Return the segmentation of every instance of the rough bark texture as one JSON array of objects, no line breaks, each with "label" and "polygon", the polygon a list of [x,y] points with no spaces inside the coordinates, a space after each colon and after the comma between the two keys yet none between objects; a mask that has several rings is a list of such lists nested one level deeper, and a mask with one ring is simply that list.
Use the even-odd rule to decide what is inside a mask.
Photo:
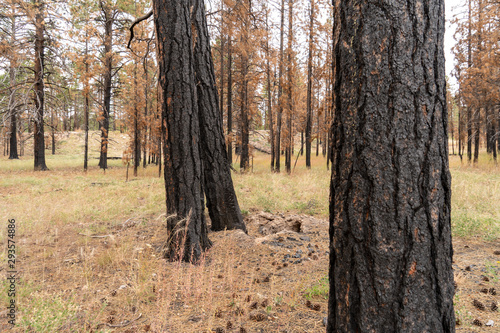
[{"label": "rough bark texture", "polygon": [[[14,89],[11,89],[9,99],[10,124],[9,159],[19,159],[17,145],[17,132],[18,127],[17,122],[17,107],[18,107],[16,99],[16,95]],[[12,88],[15,84],[15,76],[14,67],[11,61],[11,67],[9,72],[10,78],[10,82]]]},{"label": "rough bark texture", "polygon": [[158,42],[157,46],[160,84],[162,88],[162,117],[164,136],[164,158],[165,166],[164,170],[169,238],[166,254],[171,260],[180,259],[187,261],[197,261],[205,250],[211,246],[203,211],[202,168],[199,147],[200,138],[199,131],[199,122],[194,67],[191,21],[189,2],[184,0],[154,0],[154,18]]},{"label": "rough bark texture", "polygon": [[195,31],[194,66],[196,77],[199,119],[200,125],[200,150],[203,163],[203,172],[204,188],[210,217],[212,230],[237,229],[246,230],[232,182],[230,164],[227,158],[222,116],[220,110],[209,36],[205,14],[204,0],[196,0],[193,19]]},{"label": "rough bark texture", "polygon": [[112,77],[112,43],[113,25],[114,21],[113,14],[107,3],[103,5],[103,9],[105,21],[105,30],[104,43],[105,59],[104,88],[104,96],[102,113],[100,122],[101,136],[101,146],[99,167],[103,169],[107,169],[107,153],[108,143],[109,121],[111,99]]},{"label": "rough bark texture", "polygon": [[[240,142],[240,171],[245,172],[249,170],[250,164],[249,163],[250,159],[249,144],[250,116],[249,93],[249,64],[250,60],[247,52],[242,52],[240,56],[240,73],[241,77],[239,90],[240,88],[240,133],[241,137]],[[249,49],[249,30],[251,26],[250,20],[250,16],[252,12],[252,0],[244,0],[241,4],[244,8],[244,13],[240,19],[241,20],[240,27],[241,30],[240,35],[240,41],[245,49]]]},{"label": "rough bark texture", "polygon": [[313,44],[314,5],[314,0],[311,0],[310,5],[311,6],[310,11],[309,34],[309,48],[308,52],[307,73],[307,85],[306,118],[305,136],[306,142],[306,167],[311,169],[311,161],[312,123],[312,52]]},{"label": "rough bark texture", "polygon": [[447,121],[443,43],[445,21],[443,0],[423,0],[363,2],[334,0],[334,101],[335,105],[334,140],[330,204],[330,293],[327,332],[455,332],[450,214],[451,180],[448,163]]},{"label": "rough bark texture", "polygon": [[281,131],[282,123],[283,103],[282,99],[283,89],[283,78],[282,78],[284,70],[284,27],[285,5],[285,1],[283,0],[281,2],[281,10],[280,33],[280,47],[279,60],[278,87],[278,106],[277,117],[276,132],[275,141],[276,139],[275,148],[275,171],[280,172],[281,145]]},{"label": "rough bark texture", "polygon": [[89,92],[89,74],[88,51],[88,32],[86,29],[85,52],[85,68],[84,91],[85,102],[84,111],[84,167],[84,171],[87,171],[88,167],[88,144],[89,122],[89,111],[90,107]]},{"label": "rough bark texture", "polygon": [[44,123],[44,83],[43,79],[44,71],[44,27],[43,6],[43,2],[39,1],[35,1],[35,30],[35,60],[34,69],[35,73],[34,80],[34,102],[35,106],[34,129],[34,170],[38,170],[43,171],[48,170],[45,159]]},{"label": "rough bark texture", "polygon": [[275,143],[274,125],[274,121],[272,105],[272,101],[273,91],[271,83],[271,77],[270,54],[270,49],[269,40],[271,39],[269,26],[268,19],[269,12],[266,10],[266,31],[267,35],[266,42],[266,76],[267,94],[268,94],[267,98],[268,120],[267,119],[270,135],[271,157],[271,172],[274,172],[275,166],[275,148],[274,141]]},{"label": "rough bark texture", "polygon": [[227,104],[227,143],[228,141],[227,148],[227,157],[230,164],[232,163],[232,150],[233,152],[232,143],[233,139],[232,134],[232,79],[232,39],[229,35],[228,46],[228,71]]}]

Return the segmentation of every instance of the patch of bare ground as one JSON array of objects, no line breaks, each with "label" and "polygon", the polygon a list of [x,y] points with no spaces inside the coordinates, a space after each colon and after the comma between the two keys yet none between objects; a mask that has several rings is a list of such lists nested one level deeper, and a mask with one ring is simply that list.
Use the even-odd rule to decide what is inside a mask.
[{"label": "patch of bare ground", "polygon": [[[163,216],[137,220],[131,219],[118,223],[81,223],[77,226],[47,227],[42,234],[27,234],[18,240],[24,250],[20,254],[19,290],[23,290],[18,297],[18,325],[12,332],[302,332],[325,332],[324,319],[327,315],[328,221],[304,215],[255,212],[246,218],[249,234],[238,231],[211,232],[210,237],[214,245],[197,265],[166,261],[160,256],[166,232]],[[457,292],[455,299],[459,332],[495,332],[500,324],[500,313],[493,305],[499,302],[499,245],[482,241],[454,239],[455,254],[454,263]],[[6,330],[6,313],[2,312],[0,323],[0,331]],[[495,326],[487,328],[488,321],[493,321]]]}]

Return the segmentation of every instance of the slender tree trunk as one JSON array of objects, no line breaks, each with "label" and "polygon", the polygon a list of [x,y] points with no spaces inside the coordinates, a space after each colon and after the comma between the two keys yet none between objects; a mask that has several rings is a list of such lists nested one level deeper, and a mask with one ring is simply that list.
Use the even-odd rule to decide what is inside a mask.
[{"label": "slender tree trunk", "polygon": [[287,134],[285,150],[285,163],[286,171],[289,175],[291,172],[291,161],[292,157],[293,135],[293,73],[292,75],[293,67],[292,53],[293,39],[293,10],[294,0],[288,0],[289,9],[288,16],[288,35],[287,58],[287,117]]},{"label": "slender tree trunk", "polygon": [[141,154],[140,139],[139,117],[138,98],[139,93],[138,89],[137,76],[137,63],[135,63],[134,68],[134,82],[133,80],[134,88],[134,136],[133,140],[134,144],[133,143],[134,153],[134,177],[137,177],[138,173],[138,169],[140,165],[140,158]]},{"label": "slender tree trunk", "polygon": [[271,38],[270,33],[268,21],[269,12],[267,7],[266,9],[266,59],[267,91],[268,95],[267,104],[268,113],[267,111],[268,121],[267,119],[269,130],[270,135],[271,161],[271,172],[274,172],[275,166],[275,146],[274,144],[275,140],[274,127],[274,122],[272,106],[272,95],[273,97],[271,82],[271,77],[270,54],[270,50],[269,39]]},{"label": "slender tree trunk", "polygon": [[[240,144],[240,170],[245,173],[249,168],[249,139],[250,121],[249,98],[248,86],[249,84],[249,61],[250,61],[248,53],[244,52],[240,55],[241,59],[241,75],[240,98],[241,105],[240,114],[240,131],[241,137]],[[248,50],[249,44],[250,15],[252,12],[252,4],[251,0],[244,0],[245,13],[243,15],[241,25],[241,44]]]},{"label": "slender tree trunk", "polygon": [[[19,159],[17,145],[17,127],[18,129],[17,120],[17,104],[15,92],[11,88],[11,94],[9,100],[10,124],[10,140],[9,144],[10,146],[9,155],[9,159]],[[11,59],[11,64],[9,72],[10,80],[10,84],[12,88],[15,84],[15,64]],[[14,18],[12,18],[12,28],[14,33],[15,29]]]},{"label": "slender tree trunk", "polygon": [[478,158],[480,145],[480,141],[481,121],[481,116],[480,118],[481,109],[477,108],[474,113],[474,156],[473,163],[477,163],[478,162]]},{"label": "slender tree trunk", "polygon": [[147,160],[147,151],[149,145],[149,151],[151,145],[148,139],[148,128],[151,137],[149,122],[148,117],[148,82],[147,55],[144,57],[143,64],[144,74],[145,78],[144,91],[145,100],[144,101],[144,120],[143,153],[143,168],[146,168]]},{"label": "slender tree trunk", "polygon": [[51,114],[51,142],[52,146],[51,148],[52,155],[55,155],[55,148],[56,144],[55,139],[55,128],[56,124],[54,122],[54,112],[53,108],[50,114]]},{"label": "slender tree trunk", "polygon": [[311,138],[312,130],[312,58],[313,50],[314,16],[314,0],[310,0],[310,11],[309,34],[309,46],[307,68],[307,81],[306,120],[305,136],[306,144],[306,167],[311,169],[311,148],[312,136]]},{"label": "slender tree trunk", "polygon": [[104,6],[105,27],[104,44],[105,58],[104,65],[105,63],[104,84],[104,97],[102,113],[100,122],[101,136],[101,145],[99,167],[102,169],[107,169],[107,158],[109,127],[112,81],[112,63],[113,27],[114,21],[113,14],[107,3]]},{"label": "slender tree trunk", "polygon": [[34,127],[34,171],[43,171],[48,170],[45,159],[44,117],[44,41],[45,43],[44,34],[44,17],[43,10],[44,3],[39,0],[34,0],[35,8],[35,60],[34,69],[35,73],[34,82],[34,102],[35,106]]},{"label": "slender tree trunk", "polygon": [[209,36],[206,19],[204,0],[196,0],[193,19],[196,32],[192,35],[196,36],[194,52],[194,69],[196,74],[198,107],[200,127],[200,150],[203,163],[204,190],[211,222],[211,230],[238,229],[246,230],[235,192],[231,176],[230,164],[227,158],[222,115],[220,110]]},{"label": "slender tree trunk", "polygon": [[462,140],[463,136],[462,137],[463,127],[463,114],[461,102],[459,96],[458,101],[459,99],[458,114],[458,156],[460,156],[460,161],[462,161],[463,153],[462,148],[463,144]]},{"label": "slender tree trunk", "polygon": [[232,165],[232,150],[233,152],[232,143],[233,139],[232,130],[232,71],[232,38],[230,33],[228,39],[228,72],[227,95],[227,154],[228,162]]},{"label": "slender tree trunk", "polygon": [[221,46],[220,53],[220,96],[219,94],[220,100],[219,105],[220,107],[221,119],[224,119],[224,86],[225,74],[224,67],[225,47],[224,24],[224,1],[221,1],[221,7],[220,12],[221,10],[220,29],[220,42]]},{"label": "slender tree trunk", "polygon": [[204,208],[202,168],[199,147],[200,138],[199,127],[199,116],[195,81],[194,62],[192,47],[194,42],[191,29],[190,2],[183,0],[155,0],[153,5],[156,30],[158,43],[157,47],[159,71],[159,81],[162,87],[162,122],[164,141],[164,175],[166,192],[167,214],[167,228],[169,235],[166,251],[166,256],[172,260],[181,259],[185,261],[197,262],[204,251],[210,247],[211,243],[208,237],[208,230],[203,212]]},{"label": "slender tree trunk", "polygon": [[278,85],[278,104],[277,121],[275,151],[275,171],[280,173],[281,142],[281,130],[282,124],[283,102],[282,98],[283,90],[283,76],[284,68],[283,70],[284,60],[284,25],[285,5],[285,1],[283,0],[281,2],[281,12],[280,35],[280,47],[279,62]]},{"label": "slender tree trunk", "polygon": [[448,161],[446,90],[443,43],[445,25],[443,0],[362,2],[347,0],[335,2],[334,29],[334,101],[335,105],[334,140],[330,202],[330,284],[327,332],[382,332],[386,333],[397,332],[455,332],[454,295],[450,214],[451,184]]},{"label": "slender tree trunk", "polygon": [[[472,109],[470,105],[467,105],[467,151],[468,163],[470,164],[472,160],[472,145],[473,135],[472,126],[473,122],[472,115]],[[472,16],[472,11],[471,4],[472,0],[468,0],[468,55],[467,66],[469,70],[472,66],[472,47],[471,43],[472,37],[471,27],[472,23],[471,14]]]}]

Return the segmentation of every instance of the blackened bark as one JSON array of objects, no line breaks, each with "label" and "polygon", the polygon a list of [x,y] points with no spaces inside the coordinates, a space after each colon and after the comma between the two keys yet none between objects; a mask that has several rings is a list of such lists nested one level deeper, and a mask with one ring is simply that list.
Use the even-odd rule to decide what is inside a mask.
[{"label": "blackened bark", "polygon": [[10,118],[10,138],[9,147],[10,145],[9,159],[19,159],[17,147],[17,115],[16,108],[11,108],[10,113],[11,111]]},{"label": "blackened bark", "polygon": [[90,104],[89,97],[89,74],[88,51],[88,30],[86,30],[85,51],[85,68],[84,91],[85,102],[84,111],[84,132],[85,130],[84,139],[84,171],[86,172],[88,168],[88,143],[89,121],[89,108]]},{"label": "blackened bark", "polygon": [[309,48],[308,52],[307,73],[307,81],[306,120],[305,136],[306,144],[306,167],[311,169],[311,148],[312,136],[311,138],[312,130],[312,57],[313,39],[314,17],[314,0],[311,0],[310,5],[311,6],[310,11],[309,34]]},{"label": "blackened bark", "polygon": [[478,107],[474,113],[474,154],[473,163],[477,163],[478,161],[479,152],[480,136],[481,125],[480,108],[479,109]]},{"label": "blackened bark", "polygon": [[233,139],[232,132],[232,74],[232,39],[229,35],[228,46],[228,67],[227,100],[227,157],[230,164],[232,164],[232,149],[233,151],[232,144]]},{"label": "blackened bark", "polygon": [[270,32],[268,21],[268,17],[269,13],[266,7],[266,34],[267,32],[266,41],[266,72],[268,100],[267,99],[268,117],[268,124],[270,136],[271,156],[271,172],[274,172],[275,166],[275,148],[274,141],[275,143],[274,124],[274,120],[272,106],[272,95],[273,97],[271,82],[270,52],[270,48],[269,41],[271,37]]},{"label": "blackened bark", "polygon": [[[473,122],[472,115],[472,109],[469,104],[467,107],[467,152],[468,162],[471,163],[472,157],[472,143],[473,137],[472,126]],[[469,70],[472,66],[472,31],[471,33],[472,27],[472,3],[471,5],[472,0],[468,0],[468,55],[467,66]]]},{"label": "blackened bark", "polygon": [[195,29],[194,68],[196,77],[198,106],[200,129],[200,147],[203,169],[204,190],[207,202],[207,206],[212,224],[211,230],[240,229],[246,231],[246,229],[234,189],[231,175],[230,164],[227,158],[222,116],[220,110],[210,43],[210,39],[205,16],[205,7],[204,0],[196,0],[193,20]]},{"label": "blackened bark", "polygon": [[43,2],[38,0],[34,1],[35,7],[35,40],[34,89],[34,103],[35,107],[34,126],[34,171],[43,171],[48,170],[45,159],[44,123],[44,83],[43,79],[44,73],[44,31]]},{"label": "blackened bark", "polygon": [[335,103],[334,140],[330,203],[330,290],[327,332],[455,332],[453,303],[454,288],[453,283],[450,215],[451,181],[448,162],[447,121],[443,43],[445,22],[443,0],[422,0],[365,2],[335,0],[334,5],[334,99]]},{"label": "blackened bark", "polygon": [[282,99],[283,87],[283,82],[282,75],[283,77],[284,49],[284,26],[285,4],[284,0],[281,0],[281,12],[280,35],[280,49],[279,60],[278,81],[278,107],[277,118],[275,144],[275,171],[280,173],[281,142],[281,131],[282,123],[283,103]]},{"label": "blackened bark", "polygon": [[134,136],[133,140],[134,156],[134,177],[137,177],[138,173],[138,168],[140,165],[140,158],[141,154],[140,143],[139,115],[138,102],[139,104],[138,98],[139,94],[138,90],[137,77],[137,62],[134,67],[134,125]]},{"label": "blackened bark", "polygon": [[102,169],[107,169],[107,158],[109,127],[109,121],[111,100],[112,78],[112,43],[114,19],[112,11],[107,3],[103,5],[103,11],[105,22],[105,27],[104,46],[105,56],[104,91],[104,97],[102,113],[99,121],[101,133],[101,145],[99,167]]},{"label": "blackened bark", "polygon": [[[249,137],[250,121],[249,98],[248,85],[249,87],[249,64],[250,60],[247,52],[242,52],[240,56],[241,69],[240,67],[241,79],[239,88],[240,90],[240,122],[239,126],[240,132],[240,170],[245,173],[249,168]],[[251,26],[250,21],[250,16],[252,12],[252,4],[251,0],[245,0],[239,5],[243,5],[244,11],[243,15],[239,18],[241,21],[240,25],[241,29],[240,41],[245,49],[249,49],[249,30]]]},{"label": "blackened bark", "polygon": [[154,0],[154,17],[158,43],[157,47],[159,70],[159,81],[162,88],[162,118],[164,141],[164,175],[165,181],[169,239],[165,254],[171,260],[179,259],[195,262],[200,258],[203,252],[212,245],[208,237],[208,230],[203,212],[204,208],[202,185],[202,168],[199,147],[200,142],[199,123],[199,117],[195,82],[194,61],[192,49],[193,44],[189,1],[181,0]]},{"label": "blackened bark", "polygon": [[[17,62],[14,56],[10,60],[9,76],[11,89],[10,93],[9,102],[10,122],[10,126],[9,159],[19,159],[17,145],[17,106],[17,97],[14,89],[11,88],[15,86],[16,79],[15,70]],[[16,45],[16,17],[12,15],[11,22],[11,41],[12,45]],[[12,9],[14,13],[14,6]]]},{"label": "blackened bark", "polygon": [[288,0],[289,7],[288,16],[288,35],[287,58],[287,107],[288,111],[287,118],[287,134],[285,152],[285,165],[286,171],[289,175],[291,172],[291,161],[292,157],[293,135],[293,87],[292,60],[293,32],[293,8],[294,0]]},{"label": "blackened bark", "polygon": [[148,93],[149,89],[148,84],[149,84],[148,79],[147,58],[148,54],[146,54],[146,55],[143,59],[143,66],[145,79],[144,90],[145,101],[144,102],[144,125],[143,148],[143,168],[146,168],[146,163],[148,143],[148,126],[149,122],[148,117]]}]

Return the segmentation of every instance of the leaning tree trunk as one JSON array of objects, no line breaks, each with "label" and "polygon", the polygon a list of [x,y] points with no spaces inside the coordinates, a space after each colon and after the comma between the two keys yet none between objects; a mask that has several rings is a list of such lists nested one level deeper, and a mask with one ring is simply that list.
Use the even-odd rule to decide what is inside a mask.
[{"label": "leaning tree trunk", "polygon": [[423,0],[363,2],[336,0],[335,5],[334,52],[334,101],[335,105],[334,140],[330,203],[330,290],[327,332],[455,332],[454,328],[452,252],[450,217],[451,180],[448,162],[447,119],[443,43],[445,22],[443,0]]},{"label": "leaning tree trunk", "polygon": [[162,117],[164,141],[164,174],[166,193],[167,214],[168,218],[167,225],[169,237],[165,254],[172,260],[181,259],[185,261],[197,261],[205,250],[211,246],[203,210],[202,169],[199,147],[200,140],[199,125],[199,116],[197,102],[197,93],[195,83],[194,60],[191,48],[193,44],[189,1],[181,0],[154,0],[154,17],[158,43],[157,48],[159,71],[159,82],[162,87]]},{"label": "leaning tree trunk", "polygon": [[211,51],[209,34],[205,14],[205,5],[203,0],[196,0],[193,22],[196,32],[192,35],[196,36],[194,52],[194,67],[196,76],[199,119],[200,125],[200,150],[203,163],[204,189],[209,213],[212,224],[211,225],[212,230],[237,229],[246,230],[235,192],[231,176],[230,163],[227,158],[222,116],[219,107],[219,102]]},{"label": "leaning tree trunk", "polygon": [[35,17],[35,40],[34,89],[34,103],[35,107],[34,128],[34,170],[44,171],[48,170],[45,159],[44,120],[44,83],[43,79],[44,71],[44,27],[45,25],[43,15],[43,3],[36,0],[35,5],[36,10]]}]

